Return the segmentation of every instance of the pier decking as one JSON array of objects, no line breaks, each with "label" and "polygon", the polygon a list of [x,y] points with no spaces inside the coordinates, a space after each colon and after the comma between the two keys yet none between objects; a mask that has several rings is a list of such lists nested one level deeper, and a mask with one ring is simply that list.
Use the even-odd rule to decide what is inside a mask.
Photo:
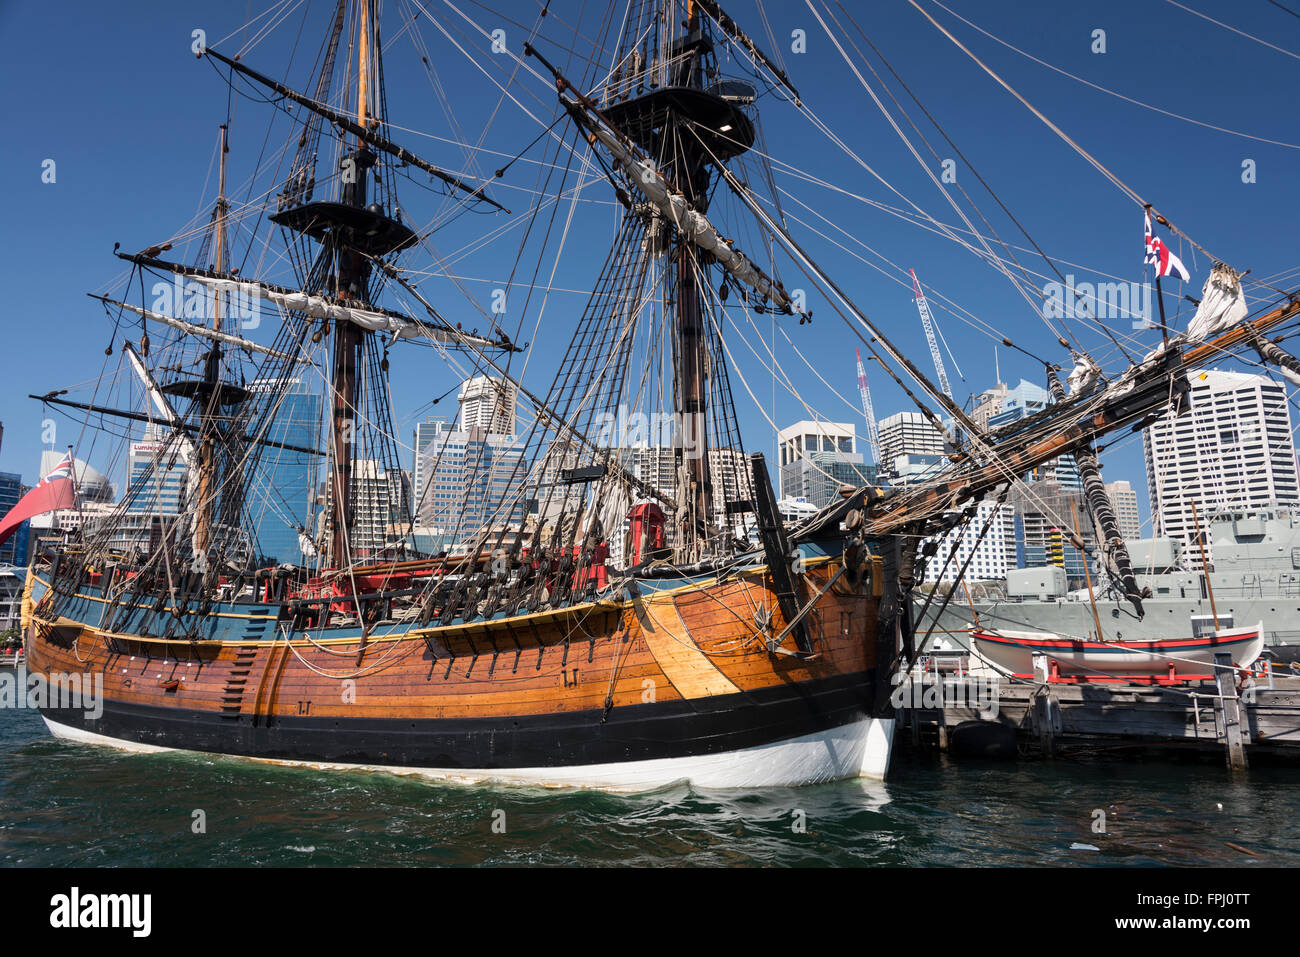
[{"label": "pier decking", "polygon": [[1300,759],[1300,677],[1263,672],[1240,688],[1240,672],[1228,665],[1219,665],[1215,679],[1187,684],[1069,683],[1037,679],[1015,679],[985,671],[950,670],[912,671],[895,690],[895,702],[900,705],[900,734],[910,735],[915,744],[936,746],[943,750],[1005,755],[1011,752],[1047,756],[1081,750],[1154,749],[1220,751],[1230,768],[1245,768],[1251,755]]}]

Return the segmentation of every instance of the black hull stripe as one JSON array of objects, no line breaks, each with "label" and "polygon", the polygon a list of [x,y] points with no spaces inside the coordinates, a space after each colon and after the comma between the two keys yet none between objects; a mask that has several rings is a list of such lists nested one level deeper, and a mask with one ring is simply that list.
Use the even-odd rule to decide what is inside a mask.
[{"label": "black hull stripe", "polygon": [[483,719],[423,719],[278,716],[254,726],[247,715],[235,719],[208,712],[105,701],[103,715],[90,721],[81,710],[45,709],[42,713],[61,725],[131,742],[176,749],[283,760],[418,768],[507,770],[521,768],[553,768],[718,754],[764,745],[842,726],[871,716],[873,673],[866,672],[747,692],[699,699],[615,707],[602,722],[602,710]]}]

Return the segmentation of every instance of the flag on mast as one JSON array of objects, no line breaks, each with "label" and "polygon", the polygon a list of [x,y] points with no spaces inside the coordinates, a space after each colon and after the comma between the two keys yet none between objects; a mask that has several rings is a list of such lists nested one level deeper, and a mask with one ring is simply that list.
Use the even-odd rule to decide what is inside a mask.
[{"label": "flag on mast", "polygon": [[0,520],[0,544],[4,543],[27,519],[56,510],[76,507],[74,461],[71,449],[60,462]]},{"label": "flag on mast", "polygon": [[1145,255],[1144,264],[1154,266],[1157,278],[1176,275],[1184,281],[1190,281],[1190,274],[1181,261],[1158,237],[1154,237],[1149,210],[1145,214]]}]

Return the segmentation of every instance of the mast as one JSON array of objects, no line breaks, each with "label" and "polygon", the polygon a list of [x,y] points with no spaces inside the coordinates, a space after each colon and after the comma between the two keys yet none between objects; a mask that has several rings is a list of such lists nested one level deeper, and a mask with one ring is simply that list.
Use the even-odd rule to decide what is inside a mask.
[{"label": "mast", "polygon": [[[711,545],[715,496],[710,468],[709,421],[728,414],[725,408],[711,414],[713,365],[721,359],[713,355],[704,297],[708,292],[707,267],[717,260],[743,281],[763,287],[772,298],[785,300],[784,293],[718,238],[706,218],[714,167],[750,148],[754,138],[753,124],[739,106],[753,97],[728,97],[723,83],[706,88],[706,81],[716,75],[704,12],[693,2],[653,0],[643,5],[638,22],[654,24],[647,35],[633,25],[624,37],[616,59],[620,79],[611,86],[608,99],[600,110],[574,90],[576,102],[564,102],[570,113],[617,156],[636,186],[645,190],[664,226],[673,228],[667,251],[675,281],[665,295],[664,310],[672,315],[674,408],[680,427],[676,451],[678,543],[683,561],[700,557]],[[654,164],[646,173],[628,153],[630,141]],[[553,67],[541,60],[555,75],[560,93],[571,88]],[[669,213],[664,206],[692,211],[686,217]],[[620,132],[613,136],[603,124]]]},{"label": "mast", "polygon": [[[1094,624],[1096,628],[1096,640],[1101,641],[1105,640],[1103,634],[1089,567],[1086,554],[1081,554],[1085,578]],[[1076,539],[1082,544],[1082,537],[1077,509],[1072,499],[1070,503],[1072,520]]]},{"label": "mast", "polygon": [[1220,626],[1205,548],[1205,541],[1201,528],[1195,502],[1193,499],[1188,499],[1192,514],[1201,561],[1201,574],[1206,587],[1216,631]]},{"label": "mast", "polygon": [[[701,326],[702,307],[693,246],[678,233],[673,252],[677,270],[676,299],[677,353],[675,357],[679,411],[682,425],[679,472],[683,480],[678,490],[679,514],[685,520],[684,529],[709,528],[713,497],[710,479],[706,417],[708,393],[706,362],[707,347]],[[672,179],[678,184],[687,203],[701,208],[705,205],[709,178],[698,143],[690,137],[683,137],[670,166]],[[691,5],[688,31],[682,47],[691,52],[677,67],[677,84],[693,89],[702,89],[701,70],[697,65],[703,42],[698,9]],[[708,544],[700,542],[701,550]]]},{"label": "mast", "polygon": [[[201,420],[197,467],[198,475],[193,549],[198,571],[206,571],[207,552],[211,544],[214,500],[216,486],[214,416],[219,410],[220,344],[214,340],[208,352],[205,367],[203,409]],[[226,179],[227,125],[219,126],[219,181],[218,196],[214,213],[214,268],[219,272],[226,270],[226,219],[228,208],[225,192]],[[224,293],[220,290],[213,290],[212,332],[221,334],[224,309]]]},{"label": "mast", "polygon": [[[328,560],[334,567],[341,567],[348,555],[349,532],[352,522],[352,487],[359,392],[358,369],[361,363],[365,332],[353,323],[336,321],[333,340],[330,485],[333,508],[332,536]],[[337,266],[335,295],[340,302],[367,305],[366,290],[370,262],[350,244],[346,231],[334,230],[328,240],[334,243]],[[374,124],[370,103],[372,18],[371,0],[361,0],[358,19],[357,122],[366,131]],[[367,178],[377,158],[359,133],[356,148],[344,158],[341,195],[341,205],[357,210],[365,209]]]},{"label": "mast", "polygon": [[[216,419],[221,410],[221,343],[214,339],[204,359],[203,383],[196,393],[200,399],[198,456],[194,466],[198,476],[194,506],[194,533],[193,537],[195,570],[201,573],[208,571],[208,550],[212,545],[212,517],[217,485],[217,452]],[[212,244],[213,268],[225,273],[226,265],[226,213],[230,205],[226,201],[226,154],[231,149],[226,143],[226,125],[222,124],[218,135],[217,184],[217,203],[212,212]],[[212,290],[212,332],[220,334],[225,311],[225,294],[220,290]]]}]

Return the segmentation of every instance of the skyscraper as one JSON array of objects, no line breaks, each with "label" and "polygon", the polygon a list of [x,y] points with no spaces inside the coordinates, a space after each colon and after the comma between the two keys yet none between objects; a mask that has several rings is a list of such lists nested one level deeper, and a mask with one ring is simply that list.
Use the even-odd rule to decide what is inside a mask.
[{"label": "skyscraper", "polygon": [[1105,488],[1109,496],[1119,525],[1121,536],[1127,540],[1135,540],[1143,537],[1138,505],[1137,493],[1127,480],[1105,483]]},{"label": "skyscraper", "polygon": [[[975,517],[964,527],[955,528],[937,539],[937,552],[926,562],[924,582],[953,583],[965,564],[965,581],[995,580],[1005,578],[1007,571],[1016,567],[1015,517],[1013,507],[987,500],[977,504]],[[981,540],[980,534],[988,523],[988,529]],[[949,563],[948,556],[955,549],[956,554]]]},{"label": "skyscraper", "polygon": [[1053,403],[1051,395],[1047,390],[1022,378],[1014,389],[1004,388],[1001,393],[1000,406],[996,413],[991,413],[988,419],[988,427],[993,429],[1030,416],[1044,410]]},{"label": "skyscraper", "polygon": [[[880,419],[880,470],[897,476],[904,472],[917,474],[943,468],[944,452],[944,434],[920,412],[897,412],[885,419]],[[911,460],[908,468],[900,468],[899,459],[906,455]]]},{"label": "skyscraper", "polygon": [[[1214,512],[1246,510],[1263,506],[1300,503],[1300,484],[1286,388],[1267,376],[1212,370],[1191,377],[1190,409],[1178,418],[1166,413],[1144,432],[1144,449],[1155,533],[1195,545],[1197,520],[1204,534]],[[1192,547],[1187,552],[1199,566],[1199,548]],[[1207,559],[1213,560],[1212,544],[1206,536]]]},{"label": "skyscraper", "polygon": [[865,464],[861,453],[857,452],[855,428],[852,424],[803,420],[778,432],[780,463],[778,476],[779,498],[804,499],[819,509],[836,500],[841,485],[863,486],[875,483],[876,468]]},{"label": "skyscraper", "polygon": [[[258,549],[265,562],[301,564],[304,560],[299,537],[299,527],[310,536],[317,525],[317,491],[323,460],[320,456],[271,446],[265,446],[258,450],[258,465],[250,477],[246,493],[246,505]],[[270,412],[272,420],[264,435],[267,440],[309,449],[318,448],[322,421],[322,396],[311,392],[301,379],[255,379],[247,388],[257,396],[279,396]]]},{"label": "skyscraper", "polygon": [[[1022,378],[1016,388],[1007,390],[1001,395],[999,412],[989,415],[986,426],[990,429],[997,429],[1035,415],[1053,404],[1053,398],[1048,391]],[[1083,482],[1075,458],[1067,454],[1036,468],[1024,477],[1027,481],[1043,481],[1056,483],[1066,488],[1082,490]]]},{"label": "skyscraper", "polygon": [[989,425],[989,419],[1003,411],[1003,403],[1010,390],[1006,383],[998,382],[994,387],[985,391],[976,397],[970,417],[975,424],[982,429],[987,429]]},{"label": "skyscraper", "polygon": [[[673,446],[658,445],[654,446],[637,446],[616,450],[615,460],[635,477],[652,486],[671,500],[676,494],[677,449]],[[724,503],[732,503],[750,498],[750,468],[747,456],[739,450],[727,448],[709,448],[708,453],[710,479],[713,487],[716,523],[722,520]]]},{"label": "skyscraper", "polygon": [[[28,543],[30,535],[30,520],[26,520],[0,547],[0,564],[10,564],[20,566],[26,566],[28,557]],[[0,515],[8,513],[29,490],[23,483],[20,474],[3,472],[0,475]]]},{"label": "skyscraper", "polygon": [[1085,565],[1090,559],[1070,544],[1077,521],[1081,538],[1087,550],[1095,552],[1095,534],[1087,512],[1082,490],[1050,481],[1034,481],[1027,484],[1013,486],[1008,495],[1008,503],[1015,511],[1016,567],[1027,568],[1055,565],[1064,568],[1071,585],[1081,585],[1085,578]]},{"label": "skyscraper", "polygon": [[525,513],[525,504],[519,494],[525,477],[522,465],[523,449],[513,436],[491,433],[477,427],[455,432],[443,421],[430,420],[417,426],[415,442],[415,461],[413,469],[414,521],[433,541],[425,545],[437,551],[471,539],[486,525],[520,524]]},{"label": "skyscraper", "polygon": [[131,443],[129,454],[129,477],[127,514],[172,516],[179,515],[181,500],[186,488],[188,465],[180,443],[171,438],[170,430],[159,423],[149,423],[141,440]]},{"label": "skyscraper", "polygon": [[492,434],[513,435],[516,427],[517,387],[503,378],[476,376],[464,382],[458,395],[460,405],[459,430],[463,432],[476,428]]},{"label": "skyscraper", "polygon": [[352,477],[353,522],[350,533],[350,549],[355,556],[376,557],[387,549],[400,545],[407,537],[411,522],[410,511],[411,507],[410,478],[404,470],[387,468],[381,462],[371,459],[360,459],[355,462]]}]

